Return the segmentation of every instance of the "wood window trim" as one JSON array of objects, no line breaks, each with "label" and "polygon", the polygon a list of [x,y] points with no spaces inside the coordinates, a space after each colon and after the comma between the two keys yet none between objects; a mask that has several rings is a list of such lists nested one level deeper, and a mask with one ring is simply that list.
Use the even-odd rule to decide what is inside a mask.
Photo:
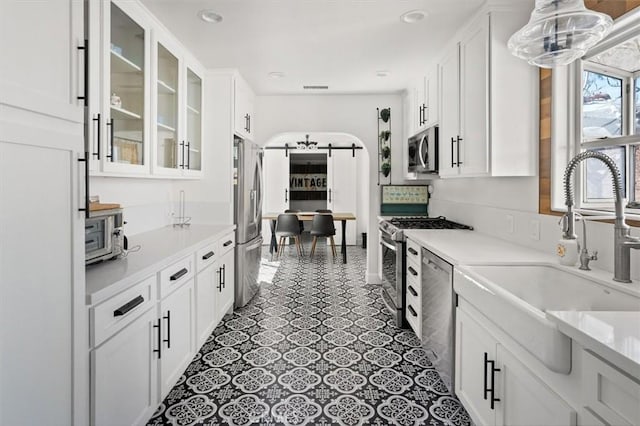
[{"label": "wood window trim", "polygon": [[[552,70],[541,68],[539,72],[539,115],[540,119],[539,128],[539,214],[559,216],[563,213],[553,211],[551,203],[551,169],[552,165],[551,156],[551,124]],[[585,0],[585,6],[590,9],[610,15],[614,19],[637,7],[640,7],[640,0]],[[640,221],[634,221],[626,220],[630,226],[640,227]],[[609,222],[613,223],[613,221],[604,221]]]}]

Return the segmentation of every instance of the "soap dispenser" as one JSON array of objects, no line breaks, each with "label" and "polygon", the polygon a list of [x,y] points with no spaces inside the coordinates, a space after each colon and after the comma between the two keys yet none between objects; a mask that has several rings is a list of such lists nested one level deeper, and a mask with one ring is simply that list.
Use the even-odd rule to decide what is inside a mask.
[{"label": "soap dispenser", "polygon": [[568,228],[568,216],[564,215],[558,223],[562,225],[563,233],[563,237],[558,242],[556,248],[556,253],[560,264],[568,266],[574,266],[577,264],[579,256],[579,246],[576,234],[569,236],[567,232]]}]

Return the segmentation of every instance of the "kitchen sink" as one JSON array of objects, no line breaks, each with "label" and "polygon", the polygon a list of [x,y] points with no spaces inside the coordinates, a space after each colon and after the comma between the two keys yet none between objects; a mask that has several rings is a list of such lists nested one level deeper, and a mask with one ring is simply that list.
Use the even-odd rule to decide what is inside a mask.
[{"label": "kitchen sink", "polygon": [[568,374],[571,370],[571,339],[559,331],[556,324],[546,318],[545,311],[640,311],[640,299],[612,288],[607,287],[577,271],[563,269],[557,265],[549,264],[520,265],[465,266],[455,270],[454,289],[458,294],[475,307],[554,372]]}]

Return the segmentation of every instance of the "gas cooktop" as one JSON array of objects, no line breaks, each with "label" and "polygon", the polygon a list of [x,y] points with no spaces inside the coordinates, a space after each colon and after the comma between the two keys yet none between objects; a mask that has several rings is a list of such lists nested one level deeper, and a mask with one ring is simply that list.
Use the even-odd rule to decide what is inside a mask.
[{"label": "gas cooktop", "polygon": [[390,223],[399,229],[473,229],[472,227],[447,220],[444,216],[434,217],[436,218],[420,217],[396,217],[389,220]]},{"label": "gas cooktop", "polygon": [[388,235],[392,239],[396,241],[404,241],[403,230],[412,229],[434,229],[441,230],[445,229],[450,230],[454,229],[461,230],[472,230],[474,227],[447,220],[444,216],[434,217],[421,217],[395,217],[388,220],[385,220],[380,223],[380,230]]}]

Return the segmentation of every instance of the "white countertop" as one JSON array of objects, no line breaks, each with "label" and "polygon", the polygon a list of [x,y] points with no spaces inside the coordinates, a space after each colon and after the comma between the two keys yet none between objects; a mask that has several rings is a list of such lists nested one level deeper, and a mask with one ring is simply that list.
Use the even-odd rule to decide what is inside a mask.
[{"label": "white countertop", "polygon": [[473,231],[465,230],[405,230],[404,235],[411,239],[453,265],[470,265],[545,262],[556,262],[554,255],[529,248]]},{"label": "white countertop", "polygon": [[548,319],[557,323],[560,331],[575,340],[582,346],[593,351],[638,379],[640,379],[640,312],[579,311],[547,311],[546,315]]},{"label": "white countertop", "polygon": [[[603,286],[607,286],[636,297],[640,297],[640,283],[636,281],[631,284],[623,284],[613,281],[613,273],[595,268],[590,271],[579,271],[577,267],[559,266],[555,254],[539,251],[473,231],[461,230],[404,230],[406,236],[443,259],[455,266],[472,265],[489,265],[546,263],[557,265],[562,269],[570,269],[574,272],[597,281]],[[640,312],[549,311],[546,316],[551,320],[556,322],[560,331],[575,340],[582,345],[629,372],[639,373],[636,377],[640,376]]]},{"label": "white countertop", "polygon": [[192,225],[184,228],[169,226],[136,235],[129,238],[129,248],[139,245],[141,250],[129,253],[127,257],[102,262],[86,267],[86,303],[91,306],[112,296],[145,278],[162,268],[205,245],[220,238],[225,234],[234,230],[236,225]]}]

